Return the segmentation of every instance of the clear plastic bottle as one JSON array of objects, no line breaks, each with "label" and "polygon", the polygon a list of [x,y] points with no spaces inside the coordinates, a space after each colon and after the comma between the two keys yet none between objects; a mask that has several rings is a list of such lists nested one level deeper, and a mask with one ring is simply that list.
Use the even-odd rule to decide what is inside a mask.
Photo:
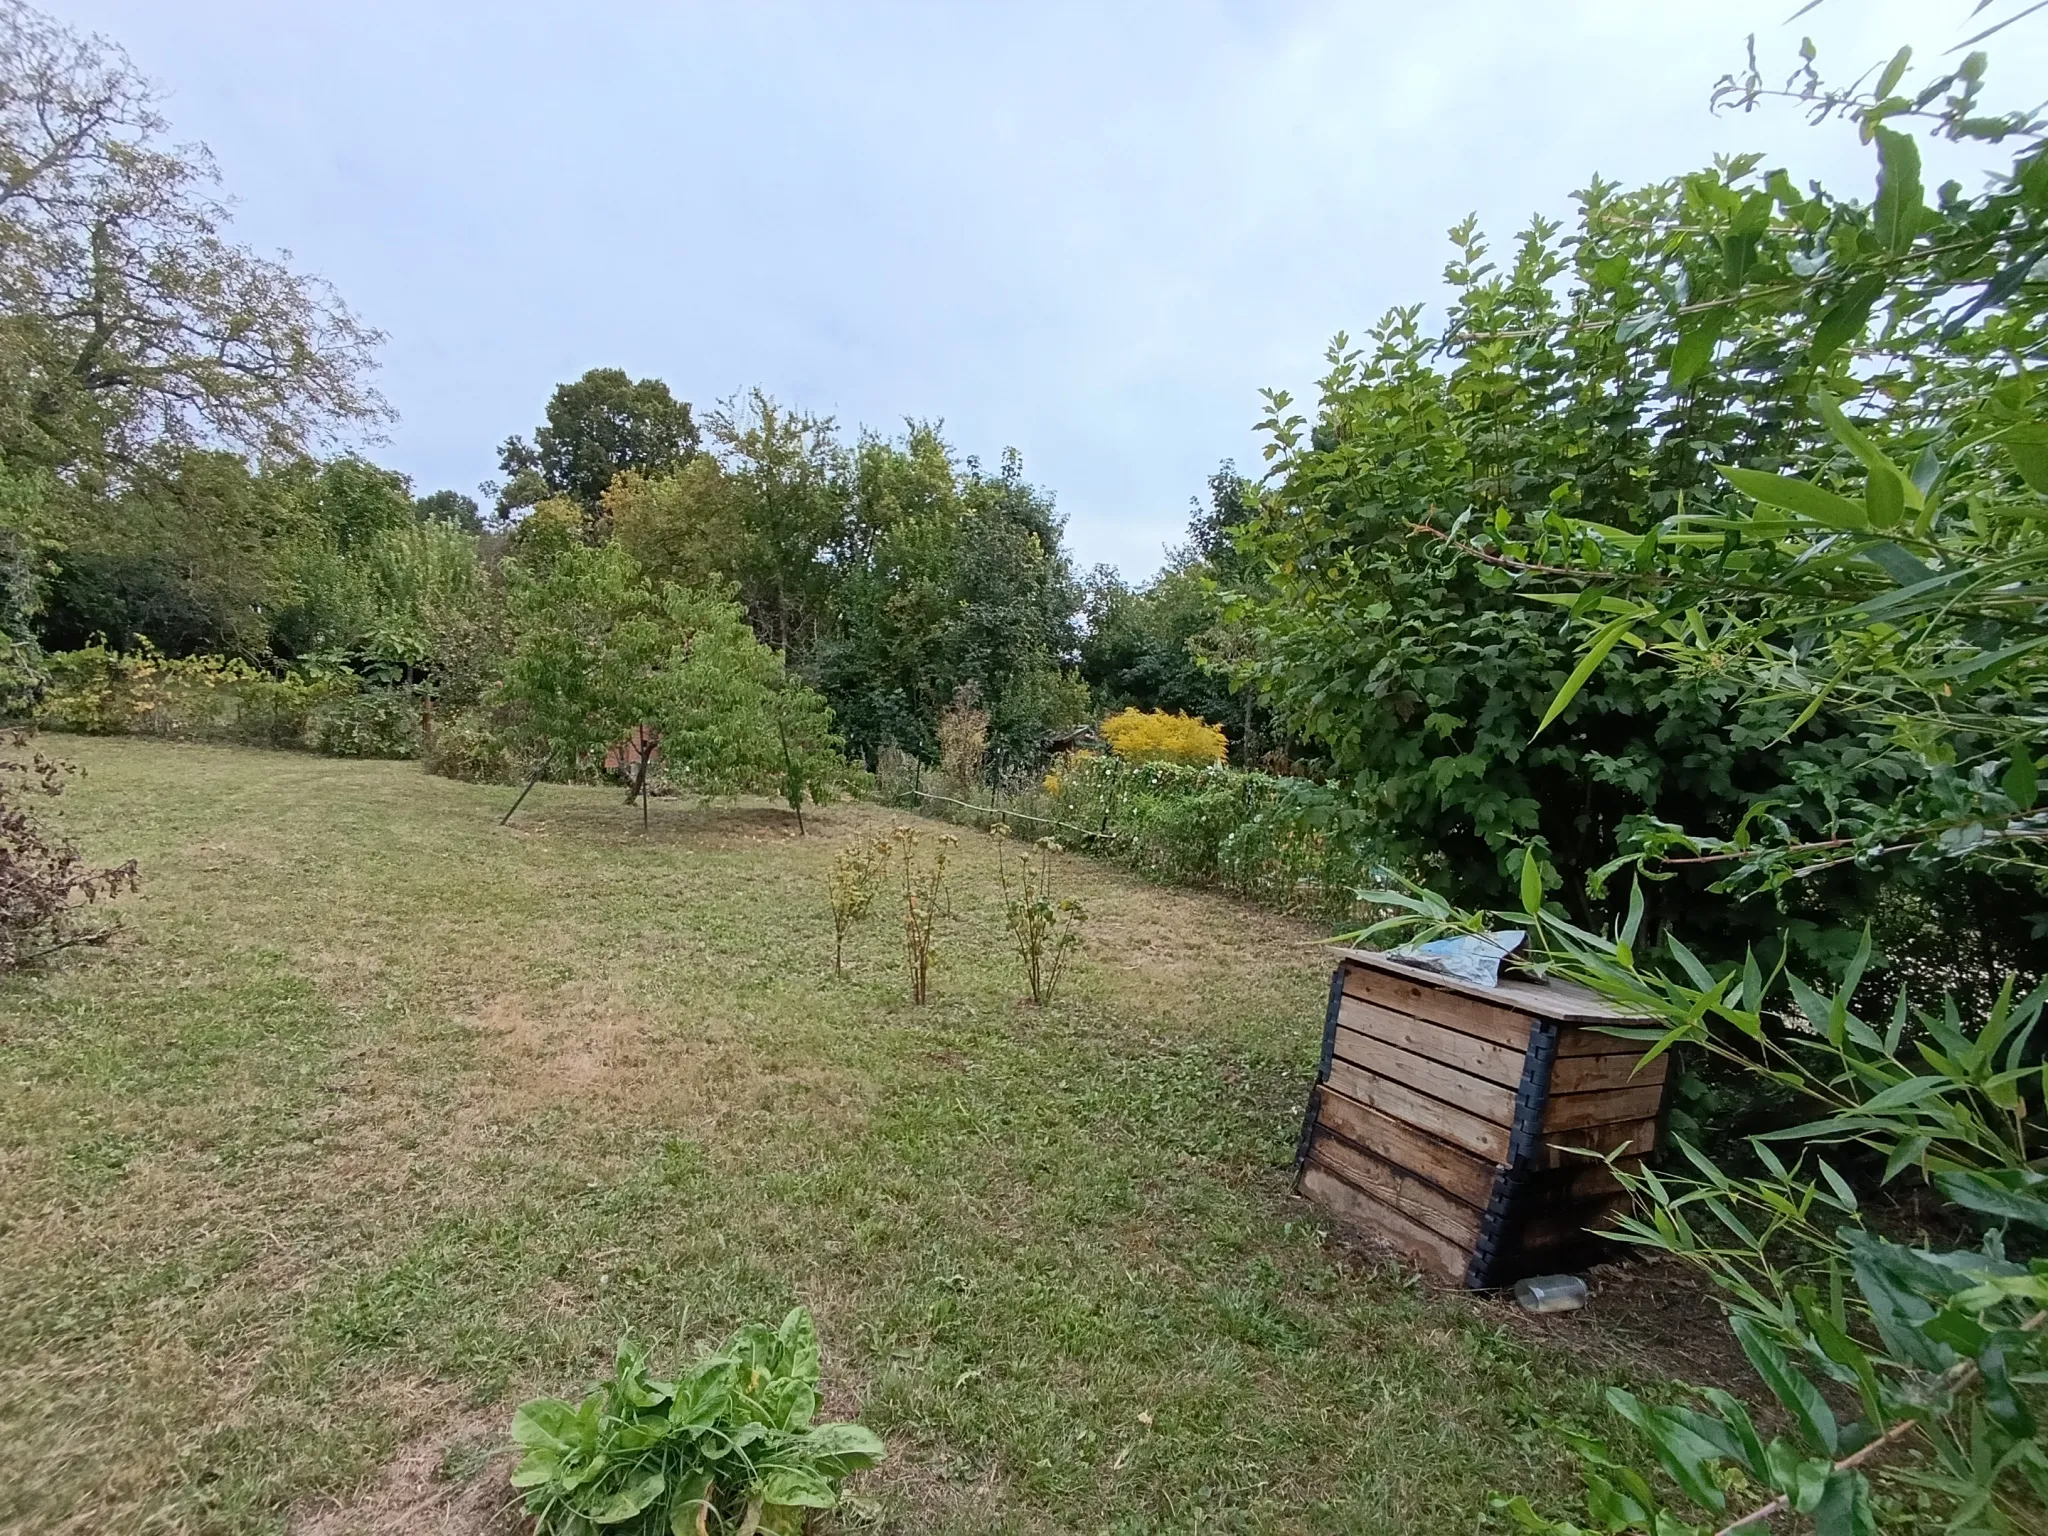
[{"label": "clear plastic bottle", "polygon": [[1583,1278],[1567,1275],[1545,1275],[1525,1278],[1516,1282],[1513,1289],[1516,1300],[1525,1311],[1538,1314],[1572,1311],[1584,1307],[1589,1292]]}]

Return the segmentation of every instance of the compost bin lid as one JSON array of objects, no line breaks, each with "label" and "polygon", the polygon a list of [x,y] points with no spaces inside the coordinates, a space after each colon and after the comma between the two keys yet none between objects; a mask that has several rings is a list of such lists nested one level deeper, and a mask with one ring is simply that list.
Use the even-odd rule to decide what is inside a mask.
[{"label": "compost bin lid", "polygon": [[1563,1023],[1591,1025],[1618,1024],[1655,1025],[1656,1019],[1620,1008],[1586,988],[1570,982],[1504,975],[1492,989],[1396,960],[1382,952],[1338,946],[1338,955],[1355,963],[1428,986],[1478,999],[1508,1009]]}]

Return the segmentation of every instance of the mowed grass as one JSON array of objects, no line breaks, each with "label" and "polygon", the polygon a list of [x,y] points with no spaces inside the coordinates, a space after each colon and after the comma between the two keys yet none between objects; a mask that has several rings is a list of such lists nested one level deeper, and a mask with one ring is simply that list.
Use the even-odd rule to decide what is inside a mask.
[{"label": "mowed grass", "polygon": [[1569,1476],[1538,1419],[1586,1409],[1595,1385],[1486,1302],[1434,1293],[1333,1243],[1290,1187],[1293,1141],[1316,1054],[1327,963],[1307,927],[1072,859],[1064,865],[1091,914],[1090,945],[1054,1007],[1031,1009],[1001,933],[986,842],[962,833],[932,1003],[913,1009],[886,901],[850,942],[851,975],[835,980],[823,880],[835,848],[907,818],[870,805],[828,807],[800,840],[779,809],[658,801],[649,834],[616,791],[542,786],[509,830],[496,824],[511,792],[430,778],[413,766],[122,740],[45,739],[86,769],[56,811],[94,857],[140,859],[145,883],[116,946],[0,987],[0,1529],[47,1532],[505,1529],[503,1426],[521,1395],[580,1391],[629,1331],[664,1358],[800,1302],[818,1316],[833,1412],[862,1415],[891,1445],[839,1527],[926,1532],[1453,1531],[1481,1526],[1492,1489],[1555,1489]]}]

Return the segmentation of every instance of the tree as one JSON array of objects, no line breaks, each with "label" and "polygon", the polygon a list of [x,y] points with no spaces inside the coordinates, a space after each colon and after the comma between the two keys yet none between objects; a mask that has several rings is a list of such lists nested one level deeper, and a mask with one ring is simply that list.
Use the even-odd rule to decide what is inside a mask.
[{"label": "tree", "polygon": [[361,324],[322,282],[229,241],[216,170],[203,148],[167,148],[155,91],[118,47],[74,32],[15,0],[0,0],[0,452],[19,462],[102,476],[124,474],[152,443],[217,444],[264,456],[291,457],[327,441],[341,428],[380,420],[388,409],[364,381],[381,335]]},{"label": "tree", "polygon": [[[1863,757],[1815,759],[1778,795],[1691,822],[1642,817],[1623,856],[1640,874],[1625,917],[1597,934],[1559,915],[1532,847],[1524,856],[1520,911],[1533,961],[1656,1022],[1656,1051],[1684,1048],[1794,1095],[1809,1114],[1718,1157],[1688,1145],[1681,1166],[1618,1175],[1637,1202],[1618,1234],[1698,1268],[1714,1285],[1773,1413],[1763,1424],[1739,1395],[1712,1390],[1672,1404],[1607,1393],[1633,1444],[1571,1437],[1586,1464],[1585,1516],[1597,1530],[1695,1536],[1807,1521],[1823,1536],[1931,1529],[1980,1533],[2043,1529],[2048,1485],[2041,1430],[2048,1361],[2048,1176],[2039,1128],[2047,1082],[2036,1037],[2048,990],[1997,977],[1976,1008],[1900,988],[1882,1013],[1868,1009],[1869,933],[1829,990],[1745,951],[1714,965],[1673,941],[1659,954],[1646,944],[1644,886],[1681,868],[1710,870],[1724,895],[1778,893],[1841,868],[1918,869],[1929,886],[1996,877],[2038,938],[2048,852],[2038,781],[2048,740],[2048,390],[2048,299],[2025,279],[2048,244],[2048,118],[1982,108],[1983,54],[1910,88],[1908,49],[1843,91],[1822,86],[1808,48],[1787,92],[1820,121],[1845,115],[1877,151],[1877,195],[1865,206],[1771,178],[1767,203],[1705,182],[1661,247],[1694,280],[1652,298],[1650,324],[1670,326],[1667,367],[1689,381],[1745,370],[1780,377],[1798,410],[1785,435],[1814,444],[1788,466],[1714,465],[1725,487],[1674,504],[1647,530],[1624,530],[1563,505],[1527,522],[1465,518],[1444,531],[1540,612],[1561,613],[1583,653],[1543,710],[1544,729],[1615,674],[1709,675],[1731,690],[1731,711],[1793,709],[1788,738],[1825,726]],[[1927,202],[1914,126],[1962,143],[2019,144],[1977,194],[1952,183]],[[1503,913],[1458,916],[1429,892],[1382,893],[1433,928],[1497,926]],[[1545,1536],[1585,1536],[1518,1499],[1502,1505],[1518,1528]],[[1922,1202],[1872,1215],[1871,1186],[1923,1184]],[[1748,106],[1771,94],[1753,66],[1723,96]],[[1982,968],[1948,936],[1943,971]]]},{"label": "tree", "polygon": [[719,578],[743,581],[747,541],[737,487],[716,457],[701,453],[673,473],[650,478],[633,469],[620,472],[602,498],[601,519],[610,526],[613,539],[635,558],[652,579],[699,587]]},{"label": "tree", "polygon": [[508,479],[497,495],[501,517],[553,496],[571,499],[595,518],[604,494],[618,474],[629,469],[651,477],[670,473],[696,454],[700,437],[688,403],[676,401],[663,381],[651,378],[634,381],[620,369],[596,368],[554,390],[546,409],[546,419],[530,444],[518,437],[508,438],[500,450],[500,468]]},{"label": "tree", "polygon": [[594,547],[558,537],[535,541],[506,564],[510,648],[504,671],[504,699],[534,778],[575,775],[640,727],[647,727],[670,776],[708,795],[763,791],[782,792],[799,814],[804,794],[821,799],[844,772],[824,702],[787,674],[780,654],[761,643],[727,590],[649,584],[631,557],[614,545]]},{"label": "tree", "polygon": [[[1441,329],[1426,333],[1417,308],[1389,312],[1361,352],[1339,337],[1313,425],[1277,393],[1267,423],[1274,487],[1234,543],[1245,564],[1231,608],[1256,641],[1237,673],[1379,813],[1414,865],[1455,900],[1495,906],[1512,898],[1526,846],[1575,920],[1590,926],[1611,911],[1598,874],[1656,823],[1731,828],[1758,802],[1774,803],[1794,840],[1832,838],[1837,805],[1886,799],[1895,769],[1837,704],[1745,688],[1726,672],[1657,658],[1604,668],[1544,722],[1583,647],[1563,615],[1522,595],[1533,579],[1504,562],[1556,529],[1543,558],[1563,565],[1570,537],[1593,538],[1609,567],[1655,570],[1677,514],[1706,517],[1679,542],[1717,561],[1737,497],[1717,465],[1764,473],[1831,461],[1835,442],[1808,402],[1817,386],[1855,397],[1875,365],[1949,390],[1976,343],[1935,323],[1884,327],[1881,345],[1860,343],[1880,290],[1851,255],[1887,213],[1796,184],[1742,156],[1691,176],[1628,192],[1597,181],[1583,193],[1573,233],[1540,220],[1498,266],[1471,222],[1454,231],[1453,297]],[[1797,942],[1845,957],[1866,917],[1903,909],[1894,875],[1843,863],[1782,891]],[[1649,936],[1675,921],[1710,952],[1729,953],[1777,928],[1780,915],[1716,892],[1713,870],[1677,865],[1649,892]],[[1992,953],[2024,949],[2009,897],[1997,880],[1914,882],[1909,906],[1962,914]]]},{"label": "tree", "polygon": [[743,538],[726,571],[739,583],[740,595],[760,635],[784,650],[805,651],[825,626],[830,571],[822,558],[842,538],[845,515],[844,455],[832,419],[782,407],[758,388],[739,399],[723,402],[709,424],[726,477],[732,518]]},{"label": "tree", "polygon": [[137,464],[117,497],[71,497],[64,522],[49,532],[57,544],[38,623],[42,645],[53,650],[73,649],[101,636],[119,649],[146,640],[172,655],[217,652],[253,660],[269,654],[279,613],[296,602],[286,576],[286,545],[304,523],[296,489],[279,477],[258,475],[234,452],[192,449]]},{"label": "tree", "polygon": [[1038,761],[1047,737],[1084,721],[1089,709],[1086,687],[1072,669],[1078,644],[1074,623],[1079,590],[1061,545],[1062,524],[1049,498],[1024,479],[1021,460],[1010,452],[994,476],[969,461],[958,465],[934,428],[919,425],[900,442],[864,439],[853,458],[849,521],[833,561],[834,623],[805,660],[856,748],[870,754],[891,743],[931,760],[939,717],[961,688],[970,685],[991,715],[991,748],[999,767],[1021,767]]},{"label": "tree", "polygon": [[480,534],[485,530],[477,501],[465,494],[448,488],[414,500],[413,515],[422,524],[437,524],[470,534]]}]

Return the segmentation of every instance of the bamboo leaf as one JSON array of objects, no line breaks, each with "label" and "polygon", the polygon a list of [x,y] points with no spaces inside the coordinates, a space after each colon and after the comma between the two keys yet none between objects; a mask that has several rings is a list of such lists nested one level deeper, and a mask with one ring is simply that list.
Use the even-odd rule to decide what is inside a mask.
[{"label": "bamboo leaf", "polygon": [[1611,621],[1598,631],[1587,651],[1552,701],[1534,734],[1539,735],[1548,727],[1579,692],[1620,640],[1631,632],[1637,616],[1630,614]]}]

